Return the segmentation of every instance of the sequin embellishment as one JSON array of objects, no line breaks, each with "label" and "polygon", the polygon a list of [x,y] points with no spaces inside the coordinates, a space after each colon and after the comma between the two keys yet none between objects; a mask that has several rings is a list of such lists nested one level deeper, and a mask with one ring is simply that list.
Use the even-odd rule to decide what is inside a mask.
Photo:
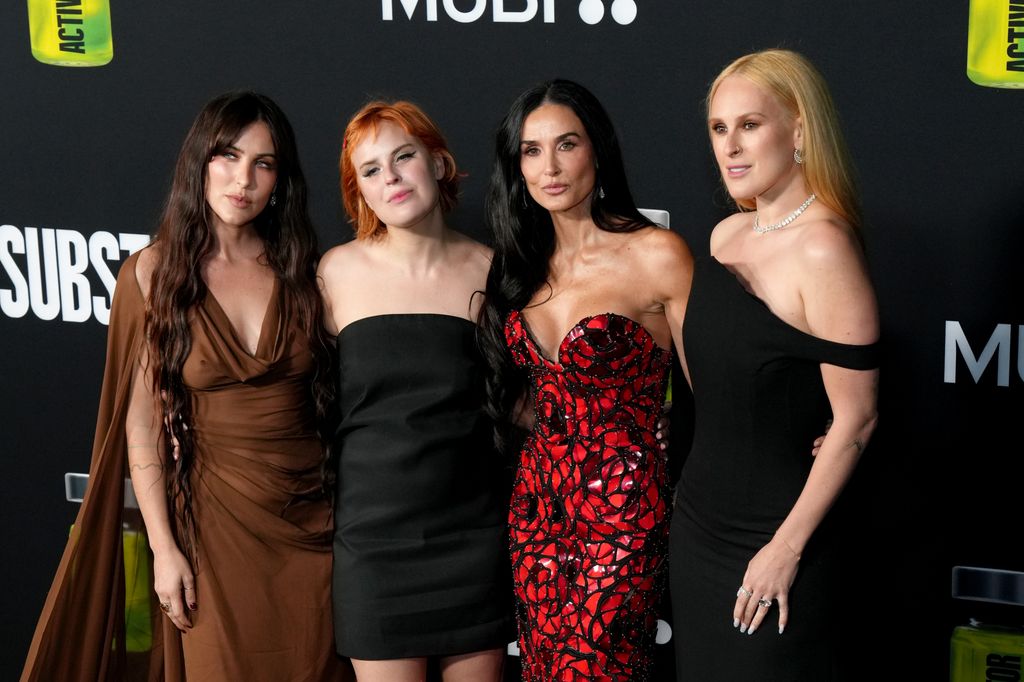
[{"label": "sequin embellishment", "polygon": [[670,500],[665,462],[654,438],[672,355],[657,346],[647,330],[632,319],[609,312],[582,319],[561,342],[556,361],[545,358],[518,311],[511,312],[505,327],[506,340],[517,364],[528,369],[536,420],[519,458],[509,515],[510,543],[516,594],[523,680],[643,680],[649,676],[656,621],[655,609],[665,581]]}]

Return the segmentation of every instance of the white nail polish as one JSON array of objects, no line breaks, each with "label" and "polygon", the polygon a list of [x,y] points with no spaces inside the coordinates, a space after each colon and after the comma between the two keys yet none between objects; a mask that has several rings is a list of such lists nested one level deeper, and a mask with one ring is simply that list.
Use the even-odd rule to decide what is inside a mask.
[{"label": "white nail polish", "polygon": [[784,626],[780,626],[779,629],[779,633],[780,635],[783,634],[785,628]]},{"label": "white nail polish", "polygon": [[740,633],[746,633],[747,624],[744,624],[740,626]]},{"label": "white nail polish", "polygon": [[733,623],[733,627],[735,628],[739,626],[739,620],[738,618],[734,618]]},{"label": "white nail polish", "polygon": [[752,635],[754,632],[756,628],[752,627],[747,631],[746,635]]}]

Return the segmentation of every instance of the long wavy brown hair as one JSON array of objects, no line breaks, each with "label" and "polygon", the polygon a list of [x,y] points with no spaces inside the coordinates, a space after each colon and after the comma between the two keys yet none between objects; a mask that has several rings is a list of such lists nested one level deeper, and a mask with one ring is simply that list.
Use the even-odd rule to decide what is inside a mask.
[{"label": "long wavy brown hair", "polygon": [[315,404],[321,441],[325,440],[333,396],[329,346],[321,323],[321,301],[315,277],[319,246],[307,209],[307,186],[301,169],[293,130],[281,109],[268,97],[252,92],[232,92],[213,99],[199,113],[185,139],[177,160],[171,188],[155,239],[157,258],[150,290],[146,322],[151,374],[168,427],[165,431],[166,451],[171,453],[171,438],[178,439],[178,458],[167,462],[167,489],[170,518],[174,519],[175,531],[182,548],[195,566],[198,531],[195,525],[190,474],[194,464],[194,443],[188,425],[191,421],[191,400],[181,374],[192,345],[190,314],[204,299],[208,290],[201,276],[203,263],[215,245],[206,196],[207,168],[211,158],[227,149],[255,121],[268,126],[274,145],[278,172],[274,205],[269,204],[253,223],[263,242],[265,262],[273,269],[281,285],[285,310],[307,335],[316,368],[310,388],[310,399]]}]

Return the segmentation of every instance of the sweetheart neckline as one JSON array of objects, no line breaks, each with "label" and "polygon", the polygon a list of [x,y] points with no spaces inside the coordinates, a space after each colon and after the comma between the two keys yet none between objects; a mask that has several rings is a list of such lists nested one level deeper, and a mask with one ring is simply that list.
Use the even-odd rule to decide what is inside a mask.
[{"label": "sweetheart neckline", "polygon": [[[556,349],[556,358],[560,358],[566,344],[579,337],[573,334],[588,323],[600,317],[619,318],[632,327],[640,329],[653,346],[656,352],[665,355],[670,355],[672,350],[663,348],[657,343],[649,330],[641,323],[628,316],[609,311],[584,316],[563,335]],[[513,310],[509,317],[515,316],[519,321],[525,337],[534,348],[539,358],[550,365],[561,367],[561,361],[550,359],[540,343],[538,342],[521,310]]]}]

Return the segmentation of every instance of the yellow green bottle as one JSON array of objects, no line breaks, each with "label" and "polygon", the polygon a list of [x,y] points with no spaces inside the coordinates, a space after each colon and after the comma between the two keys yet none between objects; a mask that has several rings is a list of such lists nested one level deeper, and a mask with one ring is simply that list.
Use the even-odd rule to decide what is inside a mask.
[{"label": "yellow green bottle", "polygon": [[952,598],[976,602],[971,608],[987,612],[985,622],[972,618],[968,624],[955,627],[950,642],[950,682],[986,682],[1001,681],[1016,682],[1024,679],[1024,628],[1021,620],[1024,616],[1024,572],[967,566],[954,566],[952,576]]},{"label": "yellow green bottle", "polygon": [[129,652],[144,652],[152,649],[153,639],[152,631],[153,617],[152,606],[153,602],[151,556],[148,546],[148,541],[144,531],[131,528],[127,524],[122,533],[124,557],[125,581],[125,650]]},{"label": "yellow green bottle", "polygon": [[113,56],[109,0],[28,0],[29,20],[32,54],[39,62],[60,66],[101,66],[110,62]]},{"label": "yellow green bottle", "polygon": [[976,84],[989,87],[1012,88],[1024,88],[1024,0],[971,0],[968,37],[967,76]]},{"label": "yellow green bottle", "polygon": [[1021,680],[1024,673],[1021,666],[1024,659],[1024,628],[989,624],[972,619],[969,624],[956,627],[951,640],[951,682],[989,682],[993,680]]}]

